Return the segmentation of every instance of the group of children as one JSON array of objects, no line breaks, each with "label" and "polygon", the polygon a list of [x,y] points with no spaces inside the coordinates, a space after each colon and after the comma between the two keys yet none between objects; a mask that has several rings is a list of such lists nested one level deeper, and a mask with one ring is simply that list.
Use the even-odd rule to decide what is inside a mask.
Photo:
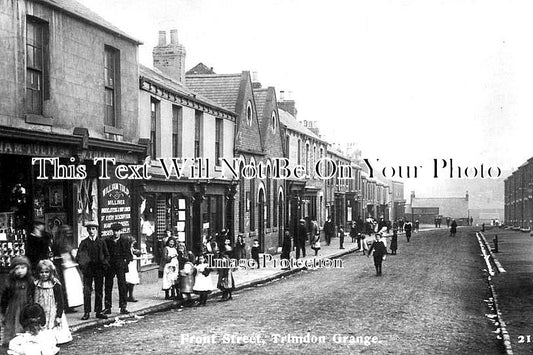
[{"label": "group of children", "polygon": [[[163,252],[164,265],[162,279],[162,288],[165,292],[165,299],[175,299],[184,300],[184,304],[189,306],[192,305],[205,306],[208,296],[214,289],[211,279],[209,276],[211,272],[216,270],[208,266],[205,254],[194,258],[191,252],[186,252],[184,243],[176,243],[175,238],[169,237],[166,242],[165,248]],[[216,268],[218,276],[217,286],[222,292],[222,301],[228,300],[232,300],[232,292],[235,287],[232,268]],[[239,259],[245,256],[243,239],[240,235],[237,240],[237,251],[232,247],[230,239],[226,238],[221,251],[217,249],[216,257],[223,259],[229,259],[233,257]],[[258,240],[254,240],[251,250],[251,256],[256,262],[257,267],[259,268],[259,252],[260,248]],[[193,304],[192,299],[192,293],[199,295],[199,300]]]},{"label": "group of children", "polygon": [[[192,298],[192,293],[199,294],[199,299],[194,305],[205,306],[209,294],[214,289],[209,275],[212,270],[203,254],[195,258],[191,252],[186,252],[184,244],[180,243],[176,245],[175,238],[171,237],[167,240],[164,252],[164,259],[166,263],[163,271],[162,288],[165,292],[165,299],[176,299],[184,300],[184,304],[188,306],[193,305]],[[231,293],[234,288],[234,282],[231,269],[227,269],[226,276],[221,281],[221,270],[219,270],[219,281],[217,286],[223,291],[223,299],[231,299]],[[229,244],[221,257],[228,257],[228,252],[232,252]]]},{"label": "group of children", "polygon": [[73,340],[66,322],[64,293],[63,286],[59,280],[54,264],[49,260],[40,260],[35,270],[37,279],[33,277],[29,259],[24,256],[19,256],[13,259],[8,279],[1,296],[0,309],[0,318],[3,330],[2,345],[5,346],[9,344],[8,354],[31,354],[33,348],[37,348],[41,351],[36,354],[56,354],[59,350],[56,345]]}]

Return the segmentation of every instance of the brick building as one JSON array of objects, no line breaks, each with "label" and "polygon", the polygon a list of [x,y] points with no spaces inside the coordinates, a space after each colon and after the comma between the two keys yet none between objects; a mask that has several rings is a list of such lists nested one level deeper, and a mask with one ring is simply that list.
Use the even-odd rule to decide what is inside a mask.
[{"label": "brick building", "polygon": [[[282,129],[280,122],[275,87],[262,88],[260,83],[254,79],[253,85],[253,89],[263,140],[263,144],[267,159],[267,169],[272,170],[272,159],[281,158],[285,156],[285,152]],[[267,234],[271,234],[272,238],[278,237],[278,245],[282,245],[283,233],[285,229],[286,208],[285,195],[286,185],[284,179],[272,179],[268,173],[265,180],[266,200],[267,204],[265,213],[266,223],[265,229]]]},{"label": "brick building", "polygon": [[[234,111],[237,115],[234,149],[234,156],[240,159],[240,170],[248,164],[257,167],[261,164],[268,166],[267,154],[264,148],[264,140],[261,121],[259,117],[257,104],[254,94],[251,74],[247,70],[237,74],[214,74],[212,69],[205,70],[200,64],[186,74],[186,85],[193,90],[212,100],[228,110]],[[246,178],[240,173],[239,184],[235,198],[235,220],[232,228],[234,235],[242,234],[249,250],[255,238],[259,240],[262,252],[276,252],[279,245],[279,231],[271,227],[273,218],[272,207],[274,203],[274,196],[271,192],[271,182],[259,177]]]},{"label": "brick building", "polygon": [[470,216],[469,205],[469,195],[467,191],[464,197],[433,197],[425,198],[415,197],[415,194],[413,190],[410,199],[410,204],[406,210],[406,217],[409,219],[416,220],[418,219],[420,223],[429,224],[434,224],[435,218],[437,216],[441,216],[444,221],[447,218],[455,219],[459,225],[468,225]]}]

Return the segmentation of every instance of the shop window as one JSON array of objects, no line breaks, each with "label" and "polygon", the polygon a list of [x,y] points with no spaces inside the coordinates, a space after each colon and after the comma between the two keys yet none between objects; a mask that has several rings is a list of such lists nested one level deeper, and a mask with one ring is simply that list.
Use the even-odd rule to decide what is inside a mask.
[{"label": "shop window", "polygon": [[245,181],[241,173],[239,184],[239,231],[240,233],[244,233],[244,226],[245,206],[246,202],[245,197],[245,192],[244,185]]},{"label": "shop window", "polygon": [[43,101],[49,98],[49,94],[45,90],[48,86],[48,74],[47,70],[48,56],[48,24],[33,17],[28,16],[26,24],[26,112],[30,114],[43,115]]},{"label": "shop window", "polygon": [[250,231],[255,231],[255,179],[251,179],[250,182],[250,193],[249,191],[250,197],[250,203],[249,201],[250,207],[249,209],[250,213]]}]

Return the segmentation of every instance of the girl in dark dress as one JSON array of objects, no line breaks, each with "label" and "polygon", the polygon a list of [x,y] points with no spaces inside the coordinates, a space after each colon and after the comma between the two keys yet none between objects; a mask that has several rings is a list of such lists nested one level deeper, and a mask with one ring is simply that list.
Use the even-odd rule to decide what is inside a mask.
[{"label": "girl in dark dress", "polygon": [[34,302],[35,283],[31,273],[31,268],[29,259],[24,256],[16,256],[11,263],[11,270],[9,274],[7,284],[1,296],[0,313],[0,321],[2,321],[4,326],[4,336],[2,340],[2,344],[7,345],[11,339],[15,337],[17,333],[23,333],[23,329],[20,323],[19,318],[21,311],[25,306]]},{"label": "girl in dark dress", "polygon": [[373,251],[374,264],[376,269],[376,276],[381,276],[382,272],[382,262],[385,258],[387,253],[387,250],[384,244],[381,240],[381,235],[380,233],[376,233],[375,237],[376,239],[371,246],[369,250],[368,257],[369,257],[371,252]]}]

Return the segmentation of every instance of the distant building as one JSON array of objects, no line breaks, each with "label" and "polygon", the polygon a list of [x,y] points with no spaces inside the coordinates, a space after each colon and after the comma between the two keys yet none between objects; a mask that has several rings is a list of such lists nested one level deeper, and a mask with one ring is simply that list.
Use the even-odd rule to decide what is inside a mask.
[{"label": "distant building", "polygon": [[423,224],[433,224],[436,216],[441,216],[444,220],[448,217],[456,220],[458,224],[465,224],[470,217],[469,204],[469,195],[467,191],[464,197],[435,197],[423,198],[415,197],[415,193],[414,190],[411,194],[410,206],[406,210],[406,219],[418,220]]}]

